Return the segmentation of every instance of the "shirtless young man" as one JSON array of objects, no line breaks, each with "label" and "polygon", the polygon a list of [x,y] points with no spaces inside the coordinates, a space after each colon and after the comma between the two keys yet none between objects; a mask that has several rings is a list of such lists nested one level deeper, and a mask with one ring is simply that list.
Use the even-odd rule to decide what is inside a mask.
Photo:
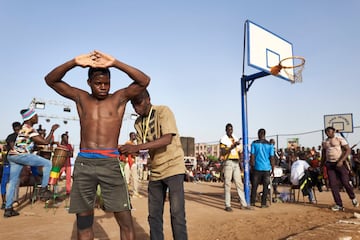
[{"label": "shirtless young man", "polygon": [[[92,227],[94,216],[94,203],[97,185],[100,185],[106,211],[113,212],[120,228],[121,239],[134,239],[135,235],[130,208],[129,198],[126,186],[119,164],[117,146],[126,104],[131,98],[137,95],[147,87],[150,81],[149,77],[141,71],[99,51],[94,51],[90,53],[78,56],[55,68],[45,78],[46,83],[59,94],[75,102],[80,120],[81,131],[80,152],[77,157],[74,166],[73,180],[74,180],[70,197],[70,213],[76,213],[77,219],[78,239],[93,239],[94,235]],[[83,67],[90,67],[87,82],[91,89],[91,93],[71,86],[62,80],[67,72],[77,66]],[[113,94],[109,93],[110,87],[110,67],[116,68],[127,74],[134,81],[127,87],[117,90]]]}]

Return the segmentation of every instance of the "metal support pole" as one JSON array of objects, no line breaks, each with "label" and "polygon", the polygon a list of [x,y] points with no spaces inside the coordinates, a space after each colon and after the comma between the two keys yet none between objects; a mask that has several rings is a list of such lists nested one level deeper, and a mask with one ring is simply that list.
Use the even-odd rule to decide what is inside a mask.
[{"label": "metal support pole", "polygon": [[260,73],[253,74],[249,76],[242,76],[241,81],[241,85],[242,107],[242,124],[243,136],[242,134],[243,140],[243,154],[244,176],[244,188],[245,198],[248,205],[250,205],[250,155],[249,148],[248,135],[247,102],[247,93],[254,80],[261,77],[268,76],[269,74],[270,73],[262,72],[258,72]]},{"label": "metal support pole", "polygon": [[250,205],[250,166],[249,162],[250,160],[250,156],[248,142],[248,133],[247,112],[247,93],[246,78],[244,75],[241,79],[241,85],[242,107],[242,128],[243,136],[242,134],[243,142],[243,154],[244,176],[244,188],[245,198],[248,205]]}]

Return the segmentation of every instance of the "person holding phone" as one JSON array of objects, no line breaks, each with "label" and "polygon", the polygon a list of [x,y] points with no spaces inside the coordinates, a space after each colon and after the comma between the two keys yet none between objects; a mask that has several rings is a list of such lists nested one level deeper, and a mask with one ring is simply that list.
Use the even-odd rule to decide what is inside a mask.
[{"label": "person holding phone", "polygon": [[233,135],[233,127],[231,123],[227,123],[225,128],[226,134],[220,140],[220,158],[223,162],[224,183],[225,203],[225,211],[230,212],[232,211],[231,204],[231,188],[232,180],[234,180],[241,205],[241,209],[252,209],[249,205],[248,207],[246,200],[245,201],[244,187],[241,176],[241,170],[240,168],[242,156],[242,147],[238,138]]}]

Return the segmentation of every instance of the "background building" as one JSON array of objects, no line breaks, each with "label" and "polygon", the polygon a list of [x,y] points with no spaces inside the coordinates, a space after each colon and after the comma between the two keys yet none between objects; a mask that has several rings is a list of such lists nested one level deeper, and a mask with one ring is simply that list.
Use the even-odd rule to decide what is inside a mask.
[{"label": "background building", "polygon": [[219,157],[220,151],[220,147],[218,142],[213,142],[211,143],[196,143],[195,146],[195,155],[198,156],[198,155],[209,156]]}]

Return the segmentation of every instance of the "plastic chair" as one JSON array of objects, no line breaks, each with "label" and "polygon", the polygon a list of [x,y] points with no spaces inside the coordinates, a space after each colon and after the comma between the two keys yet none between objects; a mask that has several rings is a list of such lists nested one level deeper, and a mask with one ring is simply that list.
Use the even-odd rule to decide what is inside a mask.
[{"label": "plastic chair", "polygon": [[[291,185],[290,188],[290,202],[299,202],[300,194],[300,192],[302,192],[301,188],[300,190],[300,185]],[[317,199],[314,187],[311,188],[311,189],[313,193],[313,196],[316,203],[317,201]],[[306,203],[305,197],[302,193],[303,199],[303,203]],[[295,198],[296,192],[297,190],[297,198]]]}]

